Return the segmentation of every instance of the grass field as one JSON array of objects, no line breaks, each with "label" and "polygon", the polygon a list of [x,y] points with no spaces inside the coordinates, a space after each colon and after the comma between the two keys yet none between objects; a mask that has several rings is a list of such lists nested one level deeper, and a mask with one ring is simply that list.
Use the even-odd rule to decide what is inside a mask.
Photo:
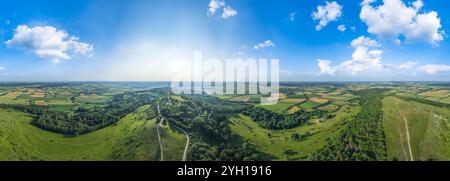
[{"label": "grass field", "polygon": [[2,96],[0,96],[0,103],[9,104],[17,104],[28,105],[29,103],[29,99],[27,99],[19,98],[19,96],[23,93],[20,91],[15,90],[17,91],[10,91],[5,94]]},{"label": "grass field", "polygon": [[99,104],[104,103],[111,97],[107,96],[103,96],[95,94],[81,94],[75,98],[75,102],[82,103],[90,103]]},{"label": "grass field", "polygon": [[280,102],[285,103],[289,103],[298,104],[303,102],[307,100],[305,99],[289,99],[291,98],[287,99],[280,100]]},{"label": "grass field", "polygon": [[[97,131],[83,135],[71,137],[42,130],[30,124],[31,117],[23,113],[8,110],[0,109],[0,141],[0,160],[159,160],[159,149],[155,126],[155,120],[147,120],[142,115],[140,111],[145,111],[146,106],[133,113],[128,115],[113,125]],[[166,139],[166,145],[176,148],[183,146],[177,146],[180,144],[184,146],[184,142],[180,142],[180,135],[169,132],[164,138]],[[173,149],[174,158],[180,157],[178,149]],[[171,158],[171,153],[165,153],[166,157]]]},{"label": "grass field", "polygon": [[303,93],[300,93],[296,94],[291,94],[287,95],[288,98],[293,99],[306,99],[307,98]]},{"label": "grass field", "polygon": [[[388,158],[390,160],[448,160],[450,157],[450,123],[448,120],[450,117],[450,110],[433,106],[410,101],[406,101],[393,97],[388,97],[383,100],[384,121],[383,121],[386,138]],[[412,157],[410,153],[409,146],[411,149]],[[410,141],[408,142],[408,135]]]},{"label": "grass field", "polygon": [[176,131],[168,126],[165,126],[165,128],[159,130],[163,130],[161,132],[163,146],[164,158],[165,161],[178,161],[182,160],[184,150],[186,142],[186,136],[182,133]]},{"label": "grass field", "polygon": [[281,102],[281,101],[276,104],[274,105],[266,105],[256,104],[257,107],[261,107],[274,112],[278,113],[282,113],[284,112],[289,108],[294,105],[296,104],[292,103],[289,103]]},{"label": "grass field", "polygon": [[[338,116],[329,120],[322,122],[313,123],[295,128],[286,130],[274,131],[262,128],[255,122],[246,116],[240,115],[236,115],[230,118],[230,126],[233,132],[241,136],[245,140],[251,144],[256,146],[257,149],[273,158],[277,160],[302,160],[307,159],[310,154],[325,145],[327,139],[337,134],[345,120],[352,114],[356,114],[359,110],[359,108],[354,108],[348,113],[342,110]],[[292,140],[291,136],[295,133],[305,137],[301,140]]]},{"label": "grass field", "polygon": [[308,110],[313,109],[313,108],[318,106],[322,104],[320,103],[319,103],[312,101],[309,100],[304,103],[298,106],[300,107],[300,108]]}]

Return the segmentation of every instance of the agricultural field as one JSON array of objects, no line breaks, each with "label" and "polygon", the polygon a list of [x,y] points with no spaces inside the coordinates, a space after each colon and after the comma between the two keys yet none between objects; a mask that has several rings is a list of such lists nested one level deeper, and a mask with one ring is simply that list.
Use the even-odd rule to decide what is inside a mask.
[{"label": "agricultural field", "polygon": [[276,104],[274,105],[266,105],[258,104],[255,106],[260,107],[261,107],[274,112],[279,113],[283,113],[291,107],[295,105],[295,103],[291,103],[281,102],[281,101]]}]

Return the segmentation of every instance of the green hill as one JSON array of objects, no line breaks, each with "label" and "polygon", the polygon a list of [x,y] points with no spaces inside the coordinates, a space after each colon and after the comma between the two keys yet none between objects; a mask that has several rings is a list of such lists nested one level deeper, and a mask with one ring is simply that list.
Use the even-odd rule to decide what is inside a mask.
[{"label": "green hill", "polygon": [[[0,109],[0,160],[159,160],[159,143],[157,137],[156,127],[154,119],[148,121],[144,113],[151,106],[143,106],[134,112],[126,116],[116,123],[108,127],[86,134],[74,137],[45,131],[30,124],[32,118],[28,115],[20,112],[10,110]],[[168,130],[162,137],[166,141],[165,145],[170,145],[175,148],[185,144],[184,140],[179,138],[181,134]],[[163,154],[167,157],[173,159],[182,158],[182,149]]]},{"label": "green hill", "polygon": [[386,137],[388,160],[448,160],[450,157],[450,127],[449,117],[450,119],[450,111],[449,109],[411,101],[407,101],[394,97],[387,97],[383,100],[384,126],[384,130]]},{"label": "green hill", "polygon": [[268,157],[267,159],[282,160],[304,160],[309,158],[307,157],[326,144],[327,140],[341,132],[342,126],[348,118],[360,111],[359,107],[349,107],[345,106],[339,110],[336,117],[321,122],[317,120],[313,121],[309,124],[291,129],[279,130],[271,130],[260,127],[255,121],[248,117],[240,114],[230,117],[230,126],[233,132],[242,137],[246,141],[254,146]]}]

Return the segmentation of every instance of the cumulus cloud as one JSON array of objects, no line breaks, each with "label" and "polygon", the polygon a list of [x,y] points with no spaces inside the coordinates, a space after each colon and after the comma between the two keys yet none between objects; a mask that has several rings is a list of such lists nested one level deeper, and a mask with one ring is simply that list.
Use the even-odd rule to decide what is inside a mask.
[{"label": "cumulus cloud", "polygon": [[260,43],[254,46],[255,51],[256,50],[264,48],[273,47],[276,45],[270,40],[267,40],[262,43]]},{"label": "cumulus cloud", "polygon": [[331,66],[331,64],[332,62],[328,60],[318,59],[320,60],[316,60],[318,61],[318,65],[320,69],[320,74],[322,75],[326,74],[324,75],[329,75],[334,76],[337,70],[337,67],[333,66]]},{"label": "cumulus cloud", "polygon": [[381,64],[383,51],[376,48],[380,45],[374,40],[362,36],[352,41],[351,46],[355,49],[352,55],[352,60],[345,61],[339,66],[341,70],[345,72],[349,72],[351,75],[355,75],[363,71],[370,69],[382,69],[383,67]]},{"label": "cumulus cloud", "polygon": [[222,7],[222,13],[220,16],[221,18],[226,19],[230,18],[231,17],[236,16],[238,12],[230,6],[226,6],[226,2],[223,0],[211,0],[208,5],[209,8],[208,9],[207,14],[210,16],[216,14]]},{"label": "cumulus cloud", "polygon": [[[380,45],[377,41],[363,36],[361,36],[351,41],[351,46],[354,50],[352,55],[352,59],[343,62],[337,65],[333,66],[331,61],[328,60],[318,59],[318,66],[320,70],[320,75],[325,75],[334,76],[338,73],[342,73],[354,76],[359,75],[364,72],[368,72],[381,71],[388,73],[388,72],[409,70],[415,67],[420,64],[416,61],[409,61],[401,63],[397,65],[387,65],[383,63],[383,51],[379,49]],[[450,66],[440,65],[426,65],[418,68],[420,70],[429,74],[434,74],[438,72],[446,71],[450,71]]]},{"label": "cumulus cloud", "polygon": [[344,25],[339,25],[338,28],[338,30],[342,32],[346,31],[346,26]]},{"label": "cumulus cloud", "polygon": [[361,72],[368,70],[379,70],[383,69],[382,60],[383,51],[376,48],[379,47],[378,42],[367,37],[361,36],[351,42],[351,46],[355,49],[352,55],[352,59],[343,62],[337,66],[331,66],[331,61],[318,60],[318,65],[320,69],[320,74],[327,74],[333,76],[335,75],[337,71],[342,72],[353,75],[357,75]]},{"label": "cumulus cloud", "polygon": [[209,14],[207,15],[214,15],[217,11],[219,9],[224,6],[225,6],[225,1],[221,0],[211,0],[208,5],[209,8],[207,13]]},{"label": "cumulus cloud", "polygon": [[434,75],[441,72],[446,72],[450,71],[450,65],[443,65],[433,64],[429,64],[427,65],[423,65],[419,67],[419,70],[425,73],[430,75]]},{"label": "cumulus cloud", "polygon": [[237,11],[234,9],[228,6],[224,8],[223,11],[222,15],[220,16],[224,19],[227,19],[236,15],[237,15]]},{"label": "cumulus cloud", "polygon": [[339,5],[338,3],[334,1],[332,2],[331,3],[327,1],[325,6],[318,5],[320,6],[317,7],[317,11],[313,12],[312,16],[313,20],[318,20],[319,22],[320,23],[316,26],[316,30],[320,30],[324,27],[328,25],[330,22],[338,20],[338,19],[342,14],[342,10],[343,6]]},{"label": "cumulus cloud", "polygon": [[51,60],[56,63],[62,60],[67,60],[71,59],[73,55],[78,54],[89,56],[91,55],[93,50],[93,46],[86,43],[80,42],[78,37],[73,36],[69,36],[65,31],[57,29],[51,26],[43,26],[29,27],[25,25],[19,25],[16,29],[13,38],[4,43],[9,47],[11,47],[32,52],[37,56],[43,59]]},{"label": "cumulus cloud", "polygon": [[383,0],[383,4],[378,6],[371,5],[378,0],[364,0],[362,4],[362,10],[361,8],[360,18],[368,27],[368,32],[375,35],[381,39],[390,40],[398,44],[401,42],[400,37],[404,37],[405,41],[410,43],[417,42],[422,42],[429,43],[436,46],[443,40],[444,32],[441,28],[442,27],[437,12],[433,11],[427,12],[420,11],[424,5],[422,0],[418,0],[412,3],[412,5],[406,5],[400,0]]}]

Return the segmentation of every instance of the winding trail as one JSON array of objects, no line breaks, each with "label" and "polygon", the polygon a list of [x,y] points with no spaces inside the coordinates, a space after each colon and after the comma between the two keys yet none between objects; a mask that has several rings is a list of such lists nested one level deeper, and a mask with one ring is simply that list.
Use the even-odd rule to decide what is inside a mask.
[{"label": "winding trail", "polygon": [[[181,128],[177,126],[172,124],[171,126],[172,126],[183,133],[186,137],[186,143],[185,148],[183,154],[182,161],[186,161],[187,153],[190,140],[189,136],[187,132]],[[157,107],[158,113],[161,118],[161,120],[159,124],[157,124],[161,127],[163,127],[163,122],[166,120],[168,124],[170,123],[168,119],[161,114],[159,103],[158,102]],[[163,151],[161,140],[160,141],[161,153]],[[159,130],[158,132],[158,137],[160,137]],[[161,160],[163,160],[163,156],[161,156]]]},{"label": "winding trail", "polygon": [[407,142],[409,151],[410,159],[410,161],[414,161],[412,151],[410,142],[410,138],[408,124],[407,120],[404,116],[403,114],[402,116],[403,120],[404,120],[406,131]]},{"label": "winding trail", "polygon": [[172,126],[185,134],[186,138],[186,143],[185,148],[183,154],[182,161],[186,161],[187,153],[190,140],[189,136],[186,131],[174,125],[172,125]]}]

